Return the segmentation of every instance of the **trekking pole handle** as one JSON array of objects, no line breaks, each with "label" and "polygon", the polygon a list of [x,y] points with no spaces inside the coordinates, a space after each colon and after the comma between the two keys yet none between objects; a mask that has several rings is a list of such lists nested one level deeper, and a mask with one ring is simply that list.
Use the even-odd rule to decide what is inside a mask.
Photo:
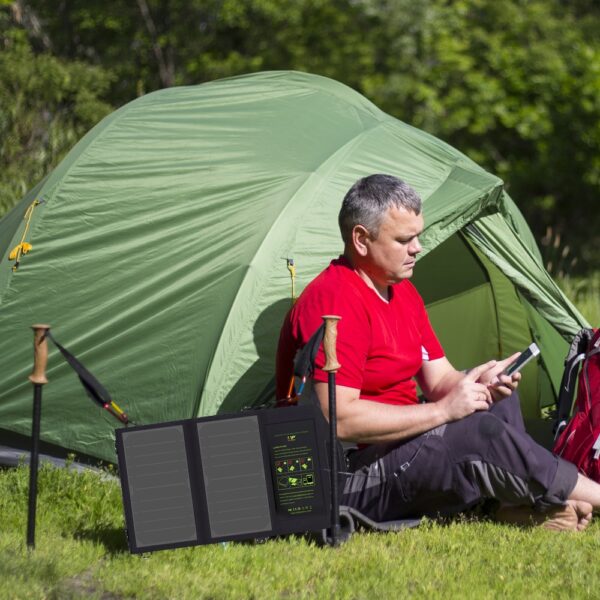
[{"label": "trekking pole handle", "polygon": [[323,368],[324,371],[336,373],[341,366],[337,359],[336,351],[337,329],[337,323],[342,317],[335,315],[323,315],[322,318],[325,323],[325,329],[323,341],[323,346],[326,362]]},{"label": "trekking pole handle", "polygon": [[33,371],[29,376],[29,380],[35,385],[43,385],[47,383],[46,371],[48,355],[48,348],[46,335],[51,326],[43,324],[36,324],[31,326],[34,331],[34,362]]}]

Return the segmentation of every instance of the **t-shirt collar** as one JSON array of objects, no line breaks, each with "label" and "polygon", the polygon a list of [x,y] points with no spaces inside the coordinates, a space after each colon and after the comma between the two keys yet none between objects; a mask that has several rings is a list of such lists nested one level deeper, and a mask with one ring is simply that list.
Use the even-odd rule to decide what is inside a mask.
[{"label": "t-shirt collar", "polygon": [[388,291],[389,297],[387,301],[383,298],[362,279],[350,262],[344,255],[339,255],[339,258],[331,260],[331,265],[346,268],[351,272],[353,277],[356,277],[368,292],[374,294],[378,299],[386,304],[391,303],[394,295],[394,290],[395,286],[403,282],[397,284],[388,286]]}]

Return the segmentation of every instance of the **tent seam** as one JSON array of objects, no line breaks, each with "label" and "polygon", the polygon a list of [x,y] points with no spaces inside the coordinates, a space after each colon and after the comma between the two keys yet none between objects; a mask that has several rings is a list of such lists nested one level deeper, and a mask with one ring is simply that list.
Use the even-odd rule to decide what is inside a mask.
[{"label": "tent seam", "polygon": [[[373,131],[386,123],[386,120],[378,121],[374,126],[362,131],[339,147],[322,163],[317,170],[311,171],[302,183],[290,197],[272,224],[267,234],[262,240],[247,267],[230,306],[229,314],[240,298],[240,292],[244,284],[247,280],[247,275],[255,264],[256,257],[261,251],[265,245],[271,231],[276,230],[276,224],[282,220],[284,214],[293,203],[294,200],[306,186],[320,171],[325,164],[329,164],[332,159],[346,148]],[[215,346],[215,349],[207,366],[206,372],[210,373],[213,362],[219,348],[227,327],[228,318],[226,319],[221,330],[221,332]],[[194,408],[194,414],[198,414],[203,398],[205,386],[198,392],[198,396]],[[313,197],[317,199],[317,193]],[[204,382],[206,385],[206,378]]]},{"label": "tent seam", "polygon": [[[390,123],[398,123],[402,125],[407,125],[400,121],[383,113],[384,118],[371,127],[362,131],[339,147],[323,162],[317,170],[313,170],[289,199],[272,224],[267,235],[263,238],[246,270],[230,306],[229,314],[239,300],[241,290],[247,280],[247,275],[256,263],[256,258],[266,243],[271,231],[276,230],[276,224],[282,220],[284,215],[295,199],[302,191],[311,179],[319,173],[325,164],[330,164],[333,158],[340,154],[343,150],[356,143],[380,127],[384,127]],[[500,198],[500,191],[504,188],[501,180],[482,169],[476,174],[490,177],[494,185],[483,192],[480,197],[488,198],[496,192]],[[210,374],[212,370],[212,365],[220,347],[226,331],[228,319],[226,319],[216,344],[215,349],[207,366],[206,373]],[[480,212],[465,219],[459,219],[453,223],[452,227],[448,228],[448,234],[445,239],[460,229],[466,224],[477,218]],[[204,392],[206,388],[206,377],[202,390],[198,390],[198,395],[194,408],[194,414],[198,415],[204,399]],[[452,167],[440,184],[433,193],[443,186],[457,168],[466,169],[458,163],[451,163]],[[460,182],[474,191],[478,189],[465,182]],[[328,169],[333,170],[338,165],[330,165]],[[314,194],[314,199],[318,198],[318,194]],[[223,382],[223,375],[219,378]]]}]

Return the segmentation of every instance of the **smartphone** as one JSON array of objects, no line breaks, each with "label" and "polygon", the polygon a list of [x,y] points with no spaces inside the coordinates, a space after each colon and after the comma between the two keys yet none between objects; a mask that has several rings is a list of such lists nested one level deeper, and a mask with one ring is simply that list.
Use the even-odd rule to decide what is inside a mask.
[{"label": "smartphone", "polygon": [[510,376],[519,371],[529,362],[540,354],[540,351],[538,347],[535,343],[532,343],[525,351],[520,354],[518,358],[509,365],[502,371],[502,375],[508,375]]}]

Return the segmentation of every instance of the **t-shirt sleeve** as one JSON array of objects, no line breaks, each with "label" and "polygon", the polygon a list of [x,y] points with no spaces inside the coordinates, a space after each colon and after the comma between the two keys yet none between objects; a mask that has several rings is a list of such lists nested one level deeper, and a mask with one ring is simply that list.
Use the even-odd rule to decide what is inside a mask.
[{"label": "t-shirt sleeve", "polygon": [[435,360],[444,357],[445,353],[435,333],[431,324],[423,301],[420,295],[413,286],[414,293],[416,297],[416,303],[418,307],[420,320],[422,353],[422,357],[424,361]]},{"label": "t-shirt sleeve", "polygon": [[444,351],[432,327],[426,312],[425,311],[422,332],[422,355],[424,361],[436,360],[445,356]]}]

